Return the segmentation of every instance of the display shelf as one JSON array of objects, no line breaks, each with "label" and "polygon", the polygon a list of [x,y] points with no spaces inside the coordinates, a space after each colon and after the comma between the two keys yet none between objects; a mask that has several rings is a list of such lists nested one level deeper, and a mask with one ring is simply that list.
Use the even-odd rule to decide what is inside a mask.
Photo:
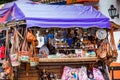
[{"label": "display shelf", "polygon": [[85,57],[81,58],[41,58],[39,59],[39,63],[37,67],[39,69],[39,73],[44,70],[42,69],[45,69],[47,73],[48,72],[52,72],[58,75],[58,79],[61,80],[61,78],[63,71],[64,67],[67,66],[74,68],[79,68],[84,65],[85,66],[87,67],[91,65],[92,64],[96,63],[98,60],[98,58],[96,57]]},{"label": "display shelf", "polygon": [[[57,50],[76,50],[73,48],[57,48]],[[79,49],[81,48],[77,48],[75,49]]]},{"label": "display shelf", "polygon": [[83,57],[81,58],[41,58],[40,57],[39,62],[43,62],[41,63],[46,62],[75,62],[86,61],[90,61],[88,62],[92,61],[96,61],[94,62],[98,61],[98,58],[96,57]]}]

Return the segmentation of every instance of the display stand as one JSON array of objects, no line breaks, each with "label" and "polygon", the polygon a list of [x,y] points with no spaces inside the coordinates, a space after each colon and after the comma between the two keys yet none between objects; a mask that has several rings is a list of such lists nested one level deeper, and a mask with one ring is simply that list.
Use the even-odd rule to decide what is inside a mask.
[{"label": "display stand", "polygon": [[[98,57],[92,57],[94,56],[90,57],[81,57],[67,58],[41,58],[39,59],[39,63],[37,67],[39,69],[39,73],[44,70],[46,70],[48,72],[52,72],[57,74],[58,75],[58,79],[60,79],[62,75],[63,71],[63,69],[65,66],[69,66],[73,68],[80,68],[82,66],[87,66],[88,67],[96,63],[99,59]],[[30,76],[29,75],[30,64],[28,63],[27,62],[25,67],[26,69],[26,76]],[[57,48],[57,50],[71,50],[69,51],[74,50],[75,50],[75,48]],[[62,43],[60,43],[60,47],[62,47]],[[13,78],[13,74],[10,76],[12,76],[11,79]]]},{"label": "display stand", "polygon": [[41,63],[57,63],[61,62],[59,63],[66,62],[73,62],[71,63],[76,62],[84,62],[82,63],[87,62],[95,62],[99,60],[97,57],[84,57],[82,58],[40,58],[39,61]]},{"label": "display stand", "polygon": [[40,58],[39,61],[39,65],[37,67],[39,70],[40,73],[44,68],[47,72],[52,72],[57,74],[59,79],[61,78],[63,71],[64,66],[68,66],[76,68],[78,68],[83,65],[85,66],[89,66],[97,62],[99,59],[96,57],[88,58],[90,57],[86,58],[88,57],[84,58],[49,58],[51,59],[45,58]]}]

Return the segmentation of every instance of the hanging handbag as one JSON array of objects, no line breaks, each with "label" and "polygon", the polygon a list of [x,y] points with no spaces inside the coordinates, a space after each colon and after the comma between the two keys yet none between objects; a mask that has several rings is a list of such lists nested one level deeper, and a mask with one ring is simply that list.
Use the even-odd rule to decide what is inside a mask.
[{"label": "hanging handbag", "polygon": [[29,62],[30,58],[30,56],[34,53],[28,48],[27,37],[27,27],[26,30],[24,34],[24,38],[25,38],[22,45],[22,48],[19,54],[20,54],[19,60],[23,62]]},{"label": "hanging handbag", "polygon": [[105,39],[101,44],[100,42],[100,45],[96,52],[97,53],[97,57],[103,59],[105,59],[107,56],[107,44]]},{"label": "hanging handbag", "polygon": [[38,45],[38,41],[36,37],[36,35],[35,37],[31,30],[29,32],[26,28],[27,32],[26,36],[27,42],[33,43],[32,44],[33,46],[37,46]]},{"label": "hanging handbag", "polygon": [[[12,66],[19,66],[20,64],[20,62],[18,60],[18,52],[19,44],[19,40],[18,33],[16,28],[14,28],[14,34],[15,35],[11,36],[11,43],[12,45],[10,51],[10,57]],[[14,43],[15,42],[17,43]]]},{"label": "hanging handbag", "polygon": [[37,65],[39,62],[39,57],[36,53],[35,46],[33,45],[31,45],[31,47],[33,50],[34,56],[33,54],[30,58],[30,66],[32,66],[32,67]]},{"label": "hanging handbag", "polygon": [[38,44],[38,40],[36,39],[37,40],[33,40],[32,43],[33,46],[37,46]]},{"label": "hanging handbag", "polygon": [[101,71],[99,69],[95,68],[93,68],[93,72],[94,78],[96,80],[105,80],[103,76]]},{"label": "hanging handbag", "polygon": [[28,42],[32,42],[36,40],[37,40],[35,36],[33,34],[31,30],[29,31],[27,31],[26,37]]},{"label": "hanging handbag", "polygon": [[39,59],[38,61],[39,57],[31,57],[30,60],[30,65],[31,67],[36,66],[37,66],[37,65],[39,61]]}]

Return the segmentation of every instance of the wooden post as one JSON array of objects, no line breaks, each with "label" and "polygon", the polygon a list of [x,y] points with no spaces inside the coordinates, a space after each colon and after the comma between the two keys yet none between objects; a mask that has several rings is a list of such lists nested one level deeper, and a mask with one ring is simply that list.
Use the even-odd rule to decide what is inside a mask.
[{"label": "wooden post", "polygon": [[26,76],[29,76],[29,69],[30,67],[29,63],[26,63]]},{"label": "wooden post", "polygon": [[8,30],[6,30],[6,39],[5,48],[6,46],[5,51],[5,58],[7,61],[7,56],[8,44],[8,36],[9,38],[8,34]]},{"label": "wooden post", "polygon": [[[9,58],[9,53],[8,55],[7,51],[9,48],[9,38],[8,40],[9,36],[9,33],[7,29],[6,32],[6,41],[5,45],[6,49],[5,50],[5,57],[6,61],[7,59],[11,60]],[[13,68],[12,68],[12,72],[10,74],[10,80],[14,80],[14,77]],[[11,64],[11,61],[9,61],[10,62]],[[12,65],[10,66],[12,67]]]}]

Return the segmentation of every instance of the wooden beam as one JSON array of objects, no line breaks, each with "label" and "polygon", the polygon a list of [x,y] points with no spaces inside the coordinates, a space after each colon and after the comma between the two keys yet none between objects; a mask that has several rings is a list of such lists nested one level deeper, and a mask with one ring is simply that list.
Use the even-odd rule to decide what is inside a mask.
[{"label": "wooden beam", "polygon": [[116,31],[120,30],[120,25],[115,23],[116,22],[111,21],[110,23],[113,30]]}]

